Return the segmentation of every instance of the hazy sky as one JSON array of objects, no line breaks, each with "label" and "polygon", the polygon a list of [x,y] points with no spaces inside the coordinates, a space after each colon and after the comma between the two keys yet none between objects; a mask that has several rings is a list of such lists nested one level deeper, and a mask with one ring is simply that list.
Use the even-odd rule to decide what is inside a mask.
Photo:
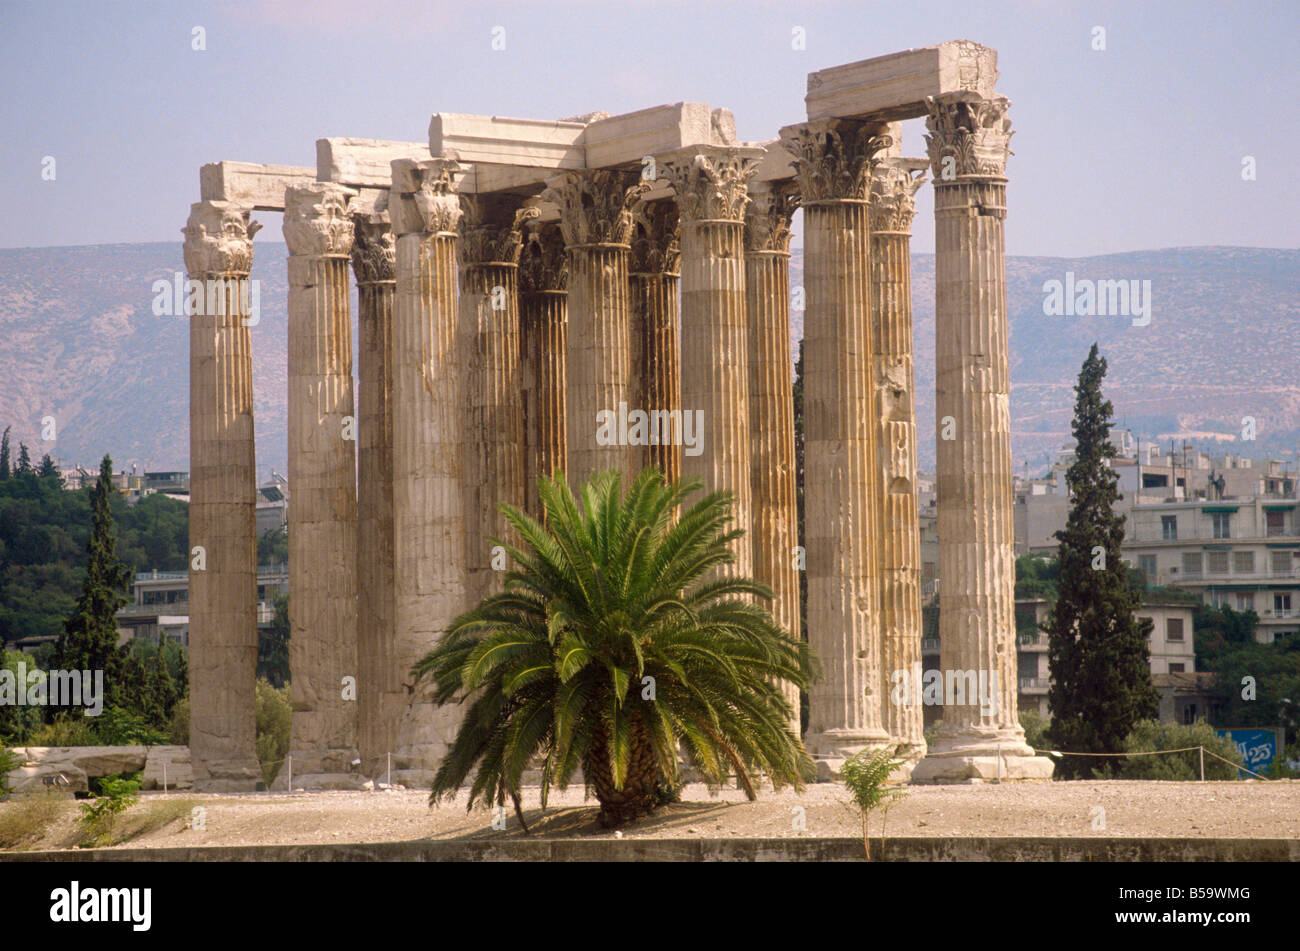
[{"label": "hazy sky", "polygon": [[[0,1],[0,203],[0,247],[179,240],[203,163],[225,159],[313,166],[315,139],[333,135],[425,141],[430,114],[439,111],[554,118],[598,110],[620,113],[668,102],[695,100],[732,109],[742,140],[763,140],[804,117],[805,75],[812,70],[950,39],[972,39],[999,50],[1000,91],[1014,103],[1007,248],[1011,254],[1080,255],[1206,244],[1296,247],[1300,2],[1270,3],[952,3],[640,2],[414,2],[82,3]],[[932,249],[929,189],[920,195],[915,251]],[[907,154],[924,154],[919,121],[904,134]],[[1255,157],[1257,181],[1241,179],[1244,156]],[[55,158],[56,180],[40,177],[45,156]],[[193,28],[205,30],[206,51],[192,50]],[[279,240],[278,216],[263,216],[271,240]],[[505,50],[492,50],[493,28],[504,27]],[[1105,28],[1105,51],[1091,49],[1096,26]],[[796,26],[806,32],[806,50],[791,49]]]}]

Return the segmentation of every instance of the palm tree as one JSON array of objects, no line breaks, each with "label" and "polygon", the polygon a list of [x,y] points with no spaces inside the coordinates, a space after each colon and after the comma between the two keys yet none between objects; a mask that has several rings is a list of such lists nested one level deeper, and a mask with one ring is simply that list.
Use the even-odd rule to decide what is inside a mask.
[{"label": "palm tree", "polygon": [[661,474],[647,468],[621,499],[618,473],[601,472],[582,488],[582,508],[562,476],[538,479],[545,525],[507,504],[499,506],[524,547],[504,546],[519,569],[506,574],[504,589],[454,621],[440,644],[415,666],[414,674],[433,678],[436,702],[469,704],[454,743],[434,778],[430,802],[452,797],[475,768],[469,804],[503,805],[508,794],[523,826],[519,797],[522,772],[535,759],[542,763],[541,801],[544,808],[551,786],[564,790],[578,769],[601,805],[601,824],[612,827],[648,814],[658,803],[665,787],[679,787],[678,749],[715,789],[732,774],[752,801],[759,773],[779,788],[788,782],[798,789],[813,775],[810,757],[788,726],[792,712],[779,687],[782,680],[805,686],[814,672],[807,646],[780,629],[760,602],[772,600],[772,590],[750,579],[720,577],[716,569],[736,560],[729,545],[744,533],[726,527],[731,518],[731,493],[710,493],[674,519],[682,500],[700,487],[698,481],[666,485]]}]

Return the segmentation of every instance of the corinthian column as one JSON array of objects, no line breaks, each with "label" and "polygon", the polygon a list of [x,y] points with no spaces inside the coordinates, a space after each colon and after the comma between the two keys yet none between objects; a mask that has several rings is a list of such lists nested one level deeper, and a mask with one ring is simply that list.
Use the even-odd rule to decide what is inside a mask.
[{"label": "corinthian column", "polygon": [[261,225],[250,221],[250,207],[230,202],[206,201],[193,204],[185,230],[184,257],[190,280],[201,282],[203,293],[190,307],[190,574],[189,671],[191,706],[190,746],[197,792],[252,792],[261,778],[255,744],[255,678],[257,647],[256,533],[255,529],[256,483],[251,349],[248,315],[249,279],[253,255],[252,238]]},{"label": "corinthian column", "polygon": [[560,205],[560,224],[570,256],[566,374],[568,404],[567,447],[570,485],[576,486],[596,471],[614,468],[622,473],[624,491],[637,470],[638,448],[628,442],[624,414],[628,409],[631,374],[628,260],[633,208],[646,187],[636,173],[616,170],[569,171],[553,179],[543,198]]},{"label": "corinthian column", "polygon": [[749,337],[747,325],[743,220],[748,201],[747,182],[755,172],[762,149],[703,146],[673,152],[663,163],[675,193],[680,219],[681,265],[681,398],[683,414],[683,476],[701,479],[707,492],[726,490],[735,494],[733,527],[746,533],[735,542],[736,562],[722,573],[747,578],[753,574],[751,525],[750,442],[748,393],[749,379]]},{"label": "corinthian column", "polygon": [[906,685],[921,678],[921,559],[916,477],[916,437],[910,268],[910,227],[914,212],[914,195],[924,179],[895,164],[881,164],[874,168],[870,209],[872,274],[871,289],[871,329],[876,406],[875,417],[878,473],[879,589],[883,725],[904,764],[894,775],[904,780],[925,752],[923,711]]},{"label": "corinthian column", "polygon": [[538,519],[542,514],[537,488],[538,476],[551,477],[566,470],[566,434],[567,260],[563,238],[557,225],[550,224],[533,228],[521,255],[519,271],[520,297],[520,359],[523,400],[525,499],[528,512]]},{"label": "corinthian column", "polygon": [[[779,626],[796,640],[800,638],[799,579],[794,556],[798,540],[789,296],[789,249],[791,216],[797,207],[797,194],[788,183],[763,183],[749,188],[751,201],[745,216],[745,251],[749,370],[748,393],[751,442],[752,549],[755,578],[774,589],[772,612]],[[794,711],[792,730],[799,735],[799,689],[788,683],[783,688]]]},{"label": "corinthian column", "polygon": [[658,468],[670,483],[679,480],[681,473],[680,417],[681,407],[680,352],[678,322],[678,268],[680,256],[677,209],[673,201],[642,202],[637,206],[631,249],[631,337],[633,380],[633,406],[648,414],[648,434],[638,465]]},{"label": "corinthian column", "polygon": [[359,785],[361,778],[349,765],[357,758],[356,426],[353,395],[349,263],[354,234],[347,204],[354,191],[332,183],[316,183],[286,188],[283,231],[288,251],[288,418],[289,480],[294,499],[289,511],[290,635],[289,647],[293,713],[291,752],[294,758],[293,782],[306,788],[334,788]]},{"label": "corinthian column", "polygon": [[456,246],[461,207],[454,183],[462,168],[457,162],[439,159],[430,161],[394,160],[389,206],[395,240],[395,291],[393,326],[393,407],[395,654],[386,661],[395,665],[408,697],[397,732],[394,766],[401,783],[427,785],[454,736],[459,718],[454,708],[436,708],[432,702],[432,684],[426,680],[416,690],[409,671],[435,644],[452,620],[469,606],[465,586],[465,523],[462,491],[463,370],[458,336]]},{"label": "corinthian column", "polygon": [[878,541],[875,496],[878,491],[870,309],[870,226],[868,215],[870,171],[877,153],[891,144],[884,124],[854,120],[824,120],[781,130],[782,142],[793,155],[804,218],[806,311],[804,340],[805,510],[809,644],[822,663],[823,679],[810,690],[810,721],[804,743],[823,764],[823,773],[836,773],[844,759],[865,748],[884,745],[889,738],[881,723],[881,683],[876,581]]},{"label": "corinthian column", "polygon": [[1006,98],[986,98],[972,92],[957,92],[929,99],[927,146],[935,184],[936,246],[936,361],[937,489],[940,595],[940,659],[944,674],[966,683],[965,697],[945,695],[942,726],[935,745],[912,773],[913,782],[1050,777],[1052,766],[1049,759],[1034,757],[1018,724],[1014,611],[1013,507],[1009,407],[1009,372],[1003,227],[1010,132]]},{"label": "corinthian column", "polygon": [[519,197],[462,196],[460,255],[460,327],[464,381],[464,466],[462,482],[466,532],[467,601],[474,605],[495,589],[490,538],[507,539],[507,523],[496,507],[503,501],[520,508],[524,503],[524,461],[517,268],[525,219],[537,217],[537,208],[521,208]]},{"label": "corinthian column", "polygon": [[392,325],[395,288],[394,269],[394,241],[387,211],[354,218],[352,261],[359,302],[358,405],[358,735],[364,775],[375,776],[386,764],[386,755],[396,747],[396,727],[406,702],[400,671],[395,664],[393,510],[392,393]]}]

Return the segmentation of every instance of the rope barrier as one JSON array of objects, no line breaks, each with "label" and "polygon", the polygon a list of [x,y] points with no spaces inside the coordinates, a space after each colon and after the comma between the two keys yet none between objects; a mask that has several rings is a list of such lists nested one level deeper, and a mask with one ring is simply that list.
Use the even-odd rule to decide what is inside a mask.
[{"label": "rope barrier", "polygon": [[[1207,754],[1262,780],[1269,781],[1269,777],[1264,776],[1242,765],[1238,765],[1227,759],[1206,749],[1202,746],[1168,750],[1107,753],[1075,752],[1052,750],[1041,750],[1035,749],[1034,752],[1058,757],[1066,755],[1079,756],[1110,757],[1120,757],[1167,754],[1194,751],[1200,751],[1202,757]],[[1201,781],[1205,780],[1202,760],[1201,774]]]}]

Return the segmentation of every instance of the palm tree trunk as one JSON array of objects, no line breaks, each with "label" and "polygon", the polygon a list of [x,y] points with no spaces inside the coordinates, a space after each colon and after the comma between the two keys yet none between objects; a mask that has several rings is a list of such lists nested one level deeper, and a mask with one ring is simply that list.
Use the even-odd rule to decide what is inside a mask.
[{"label": "palm tree trunk", "polygon": [[632,723],[629,762],[626,778],[622,790],[615,788],[607,734],[603,729],[594,737],[591,745],[587,776],[601,805],[600,822],[605,828],[615,827],[637,819],[650,813],[656,805],[655,795],[659,772],[649,734],[640,720]]}]

